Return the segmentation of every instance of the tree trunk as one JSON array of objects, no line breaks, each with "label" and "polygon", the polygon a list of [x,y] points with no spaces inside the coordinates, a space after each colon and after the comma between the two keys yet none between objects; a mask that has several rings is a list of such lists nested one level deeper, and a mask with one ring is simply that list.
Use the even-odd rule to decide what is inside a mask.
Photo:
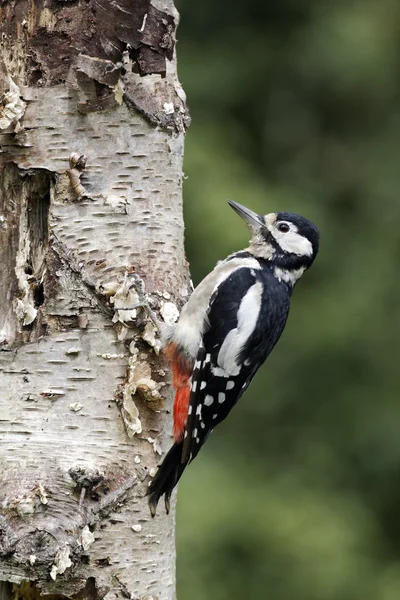
[{"label": "tree trunk", "polygon": [[0,87],[0,170],[0,351],[0,582],[0,598],[38,599],[43,593],[84,599],[119,598],[171,600],[175,597],[174,508],[168,517],[162,510],[152,521],[144,494],[162,452],[169,446],[171,432],[169,375],[160,348],[158,333],[142,304],[145,300],[167,322],[173,322],[190,289],[184,255],[181,195],[183,140],[188,118],[184,94],[176,76],[175,46],[176,12],[171,0],[6,0],[1,2]]}]

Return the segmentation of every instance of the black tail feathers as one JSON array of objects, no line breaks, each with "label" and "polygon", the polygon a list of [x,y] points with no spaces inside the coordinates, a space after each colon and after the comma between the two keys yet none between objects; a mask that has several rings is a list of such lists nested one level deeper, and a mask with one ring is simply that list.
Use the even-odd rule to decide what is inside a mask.
[{"label": "black tail feathers", "polygon": [[165,506],[168,515],[170,508],[170,499],[173,489],[177,484],[189,461],[181,462],[183,444],[180,442],[173,445],[166,455],[149,487],[146,495],[149,496],[149,505],[152,518],[156,513],[157,505],[162,495],[165,495]]}]

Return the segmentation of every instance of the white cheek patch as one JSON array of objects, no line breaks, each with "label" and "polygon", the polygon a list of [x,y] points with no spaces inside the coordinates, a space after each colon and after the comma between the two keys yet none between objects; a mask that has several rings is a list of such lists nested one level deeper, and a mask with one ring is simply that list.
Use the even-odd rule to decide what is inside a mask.
[{"label": "white cheek patch", "polygon": [[283,251],[301,256],[312,256],[313,252],[313,248],[311,242],[306,238],[298,233],[296,227],[291,223],[291,230],[285,233],[280,231],[275,228],[271,230],[271,233]]}]

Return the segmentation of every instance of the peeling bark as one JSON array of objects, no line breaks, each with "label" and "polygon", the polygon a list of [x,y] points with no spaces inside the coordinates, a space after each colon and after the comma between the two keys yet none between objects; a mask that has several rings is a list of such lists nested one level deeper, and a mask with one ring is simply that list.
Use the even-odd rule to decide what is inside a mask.
[{"label": "peeling bark", "polygon": [[175,33],[178,17],[171,0],[121,0],[117,3],[104,0],[10,0],[0,5],[0,261],[1,275],[0,298],[0,582],[0,598],[39,598],[44,594],[94,599],[124,597],[143,600],[172,600],[174,596],[174,515],[150,518],[144,492],[170,437],[170,377],[160,351],[159,334],[143,305],[146,301],[161,319],[173,321],[190,290],[184,253],[181,197],[183,136],[189,120],[184,94],[176,76]]}]

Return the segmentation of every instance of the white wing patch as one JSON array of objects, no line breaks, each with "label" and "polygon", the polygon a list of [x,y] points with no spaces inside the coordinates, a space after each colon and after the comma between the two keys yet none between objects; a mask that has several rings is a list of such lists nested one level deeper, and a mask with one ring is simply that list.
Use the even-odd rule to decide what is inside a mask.
[{"label": "white wing patch", "polygon": [[250,268],[258,271],[261,267],[259,263],[255,258],[249,257],[241,257],[230,259],[228,259],[218,264],[211,273],[207,275],[194,291],[186,305],[183,308],[179,320],[174,329],[169,335],[171,341],[184,348],[188,354],[194,357],[196,356],[201,341],[202,335],[207,324],[206,317],[210,298],[219,285],[235,271],[241,268]]},{"label": "white wing patch", "polygon": [[227,375],[236,376],[240,373],[241,366],[235,361],[253,332],[256,326],[261,305],[261,301],[263,290],[263,286],[261,282],[257,282],[251,286],[246,294],[243,298],[238,311],[238,322],[237,327],[231,330],[227,335],[220,349],[217,359],[217,364],[225,371]]},{"label": "white wing patch", "polygon": [[219,367],[211,367],[211,371],[214,376],[217,377],[229,377],[229,373],[224,370],[223,368]]}]

